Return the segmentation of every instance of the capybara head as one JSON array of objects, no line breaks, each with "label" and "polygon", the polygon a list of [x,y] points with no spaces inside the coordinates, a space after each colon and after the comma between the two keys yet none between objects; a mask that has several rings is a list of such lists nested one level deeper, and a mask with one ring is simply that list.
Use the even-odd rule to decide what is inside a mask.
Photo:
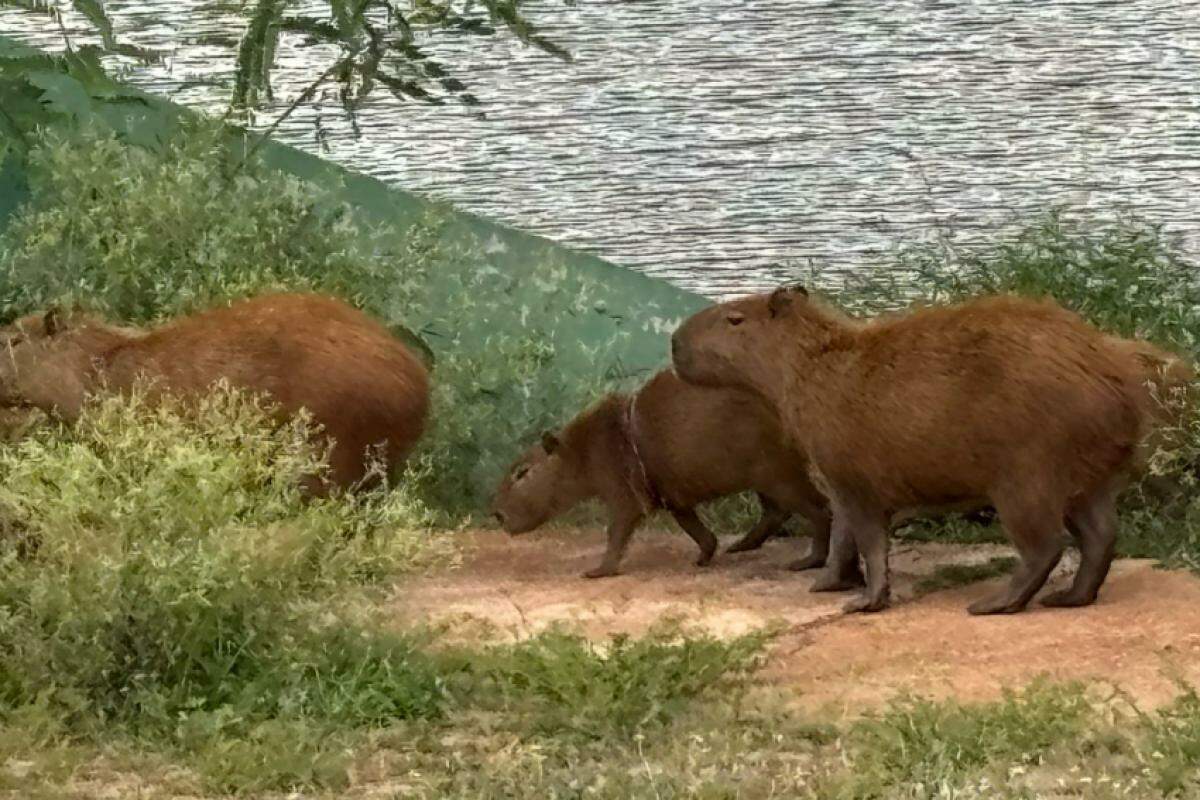
[{"label": "capybara head", "polygon": [[799,286],[788,286],[773,291],[715,305],[693,315],[673,334],[671,347],[673,364],[678,375],[690,383],[713,386],[743,386],[754,388],[763,381],[752,376],[763,376],[778,370],[779,356],[788,348],[817,351],[828,348],[846,324],[834,312],[810,300],[806,289]]},{"label": "capybara head", "polygon": [[70,414],[82,403],[93,356],[119,341],[141,335],[138,330],[107,325],[99,318],[79,309],[65,310],[56,308],[23,317],[0,330],[0,405],[11,407],[26,405],[54,406]]},{"label": "capybara head", "polygon": [[546,432],[539,443],[528,449],[510,468],[498,488],[492,506],[493,513],[508,533],[516,534],[530,532],[573,506],[579,499],[576,476],[572,475],[573,467],[564,456],[562,444],[555,434]]},{"label": "capybara head", "polygon": [[19,376],[28,371],[43,354],[48,344],[63,331],[69,321],[67,314],[55,307],[46,311],[22,317],[0,330],[0,347],[4,348],[0,355],[0,403],[11,405],[19,403]]}]

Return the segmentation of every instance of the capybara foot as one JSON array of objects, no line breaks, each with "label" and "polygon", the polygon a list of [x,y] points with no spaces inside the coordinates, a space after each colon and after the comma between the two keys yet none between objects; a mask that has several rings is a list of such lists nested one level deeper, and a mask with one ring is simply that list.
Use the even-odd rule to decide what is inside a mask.
[{"label": "capybara foot", "polygon": [[823,554],[811,553],[809,555],[792,562],[787,565],[787,569],[794,571],[802,571],[824,567],[827,561],[827,556]]},{"label": "capybara foot", "polygon": [[740,539],[736,542],[728,547],[726,553],[734,553],[745,552],[758,549],[762,546],[763,542],[755,540],[748,536]]},{"label": "capybara foot", "polygon": [[852,572],[848,574],[841,574],[829,569],[825,569],[816,578],[809,590],[815,593],[849,591],[859,588],[866,584],[860,571]]},{"label": "capybara foot", "polygon": [[1072,587],[1064,590],[1051,593],[1045,596],[1040,602],[1043,606],[1050,607],[1077,607],[1089,605],[1095,601],[1095,597],[1082,593],[1076,593]]},{"label": "capybara foot", "polygon": [[968,612],[972,615],[1010,614],[1020,612],[1024,607],[1023,603],[1015,602],[1010,599],[1007,593],[1003,593],[984,598],[968,606]]},{"label": "capybara foot", "polygon": [[696,566],[704,567],[710,565],[712,562],[715,554],[715,550],[708,552],[702,552],[695,562]]},{"label": "capybara foot", "polygon": [[887,591],[874,596],[866,592],[843,606],[845,613],[855,613],[876,612],[881,611],[889,606],[889,599]]},{"label": "capybara foot", "polygon": [[603,564],[599,566],[583,573],[583,577],[591,579],[614,576],[618,574],[618,568]]}]

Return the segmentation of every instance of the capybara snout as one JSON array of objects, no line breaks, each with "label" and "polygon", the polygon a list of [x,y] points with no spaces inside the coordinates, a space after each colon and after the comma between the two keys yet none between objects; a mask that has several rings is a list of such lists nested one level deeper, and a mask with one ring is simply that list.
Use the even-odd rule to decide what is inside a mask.
[{"label": "capybara snout", "polygon": [[553,457],[553,451],[557,445],[557,438],[548,433],[543,435],[542,442],[530,448],[508,471],[502,480],[493,499],[492,512],[507,533],[515,535],[530,532],[564,511],[563,504],[571,501],[580,490],[572,484],[561,459]]}]

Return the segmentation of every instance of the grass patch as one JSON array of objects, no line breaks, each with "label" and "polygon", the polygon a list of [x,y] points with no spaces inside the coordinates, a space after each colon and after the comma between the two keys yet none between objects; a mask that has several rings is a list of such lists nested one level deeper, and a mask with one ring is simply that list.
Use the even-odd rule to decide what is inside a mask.
[{"label": "grass patch", "polygon": [[625,737],[662,725],[677,716],[693,699],[715,687],[742,680],[754,669],[766,637],[748,636],[727,642],[706,636],[683,636],[675,632],[662,632],[640,639],[618,636],[603,646],[561,631],[551,632],[515,645],[492,648],[482,660],[473,655],[472,673],[495,697],[488,705],[506,713],[519,715],[526,729],[540,735],[601,739],[611,736]]},{"label": "grass patch", "polygon": [[918,699],[900,699],[883,713],[852,724],[842,740],[853,769],[848,775],[836,775],[829,783],[830,796],[864,798],[888,796],[887,790],[902,786],[921,787],[936,791],[936,787],[962,785],[964,779],[987,767],[1026,767],[1037,762],[1049,748],[1075,739],[1086,730],[1094,714],[1080,687],[1036,684],[1019,693],[1008,693],[998,702],[968,706],[952,702],[937,703]]},{"label": "grass patch", "polygon": [[1013,571],[1018,562],[1016,558],[1009,556],[998,556],[977,564],[944,564],[937,567],[932,574],[919,580],[914,587],[914,596],[919,597],[932,593],[960,587],[1009,574]]}]

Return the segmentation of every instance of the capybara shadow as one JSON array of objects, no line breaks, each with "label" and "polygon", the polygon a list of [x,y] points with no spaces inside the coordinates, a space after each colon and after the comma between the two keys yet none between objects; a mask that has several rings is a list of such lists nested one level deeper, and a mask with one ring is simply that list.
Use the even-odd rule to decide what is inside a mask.
[{"label": "capybara shadow", "polygon": [[429,409],[429,378],[423,362],[381,324],[339,299],[313,293],[262,295],[187,316],[148,331],[112,325],[90,314],[55,310],[23,318],[0,334],[0,407],[37,408],[71,422],[79,416],[87,396],[98,391],[127,392],[139,381],[146,380],[153,394],[193,395],[207,391],[221,380],[236,388],[264,395],[286,416],[306,408],[326,440],[331,440],[329,476],[307,482],[307,489],[320,495],[330,488],[365,485],[380,477],[367,470],[375,457],[390,468],[404,458],[421,436]]},{"label": "capybara shadow", "polygon": [[1081,564],[1071,586],[1042,600],[1049,606],[1081,606],[1094,601],[1112,562],[1116,532],[1116,497],[1158,415],[1142,354],[1158,351],[1107,336],[1052,301],[1000,295],[864,321],[854,320],[808,296],[802,288],[787,288],[709,307],[689,318],[671,338],[675,369],[687,382],[751,390],[770,403],[793,441],[810,458],[814,479],[830,501],[833,514],[833,569],[853,552],[838,541],[854,540],[866,564],[867,590],[848,610],[879,610],[888,603],[887,521],[898,511],[911,508],[931,509],[963,503],[993,506],[1023,562],[1006,589],[969,607],[976,614],[1019,612],[1038,591],[1062,556],[1064,525],[1080,547]]},{"label": "capybara shadow", "polygon": [[[757,548],[795,512],[807,520],[813,536],[809,555],[791,565],[794,570],[824,565],[829,548],[829,516],[825,500],[808,479],[806,458],[787,445],[777,420],[763,401],[746,391],[698,387],[683,382],[671,371],[662,371],[632,395],[612,393],[578,415],[557,434],[548,433],[515,462],[498,487],[492,509],[508,533],[529,532],[586,500],[597,497],[608,511],[608,545],[601,563],[586,573],[589,578],[616,574],[631,534],[648,513],[658,508],[666,508],[700,548],[699,565],[709,564],[718,546],[717,539],[694,512],[697,504],[742,491],[757,491],[763,510],[761,519],[730,551]],[[862,585],[856,559],[840,577],[850,585]]]}]

